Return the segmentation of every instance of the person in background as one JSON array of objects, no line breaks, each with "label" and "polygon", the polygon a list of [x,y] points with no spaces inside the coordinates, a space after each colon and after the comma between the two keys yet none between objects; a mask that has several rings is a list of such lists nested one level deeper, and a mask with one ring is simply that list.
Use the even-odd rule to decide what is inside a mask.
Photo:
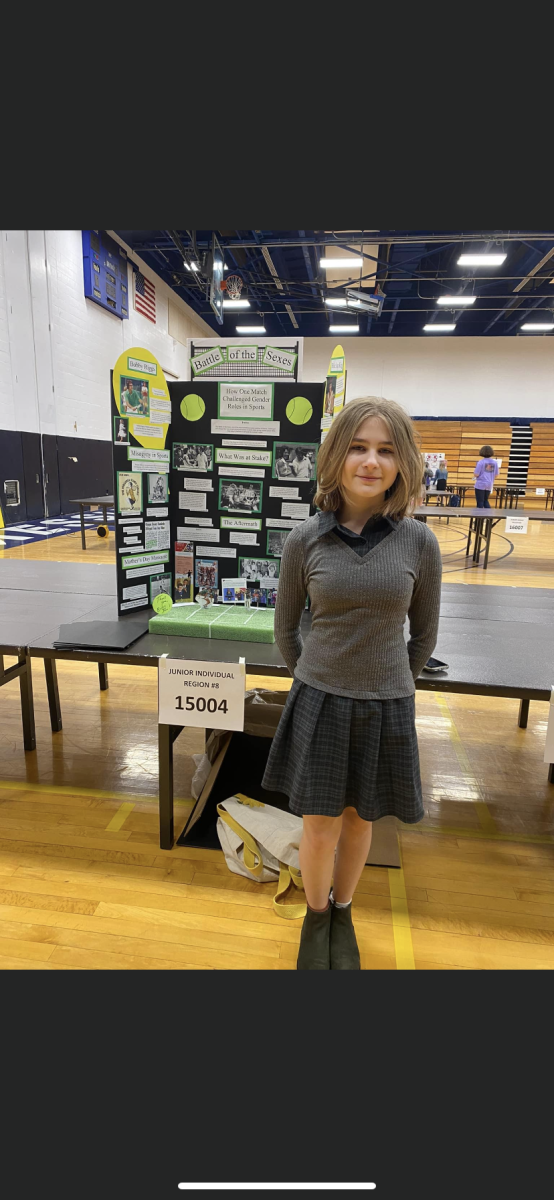
[{"label": "person in background", "polygon": [[476,506],[479,508],[490,508],[489,497],[496,478],[499,472],[498,465],[494,457],[494,453],[493,448],[489,445],[485,445],[480,450],[481,461],[477,463],[474,473],[474,484],[476,500]]},{"label": "person in background", "polygon": [[434,482],[436,486],[438,480],[441,479],[447,480],[448,474],[446,460],[442,460],[439,465],[434,475]]}]

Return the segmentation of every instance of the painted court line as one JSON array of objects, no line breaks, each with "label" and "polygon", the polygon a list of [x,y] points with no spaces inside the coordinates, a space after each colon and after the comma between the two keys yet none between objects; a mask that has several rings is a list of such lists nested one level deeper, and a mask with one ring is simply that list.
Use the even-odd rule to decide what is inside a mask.
[{"label": "painted court line", "polygon": [[415,964],[406,892],[404,873],[402,868],[388,868],[389,888],[391,901],[393,932],[397,970],[407,969],[415,971]]},{"label": "painted court line", "polygon": [[135,807],[134,803],[124,802],[117,811],[106,827],[106,831],[117,831],[121,829],[130,813]]},{"label": "painted court line", "polygon": [[[125,798],[126,801],[135,803],[157,803],[157,794],[149,795],[136,795],[115,791],[106,791],[72,786],[66,783],[62,785],[51,785],[18,781],[0,780],[0,790],[14,790],[50,794],[55,794],[62,792],[77,796],[105,799]],[[176,798],[173,803],[182,804],[189,804],[194,803],[193,798]]]}]

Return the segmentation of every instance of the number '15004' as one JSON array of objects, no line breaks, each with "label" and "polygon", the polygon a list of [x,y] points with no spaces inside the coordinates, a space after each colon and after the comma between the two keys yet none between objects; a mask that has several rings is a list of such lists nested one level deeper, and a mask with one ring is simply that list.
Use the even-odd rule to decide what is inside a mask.
[{"label": "number '15004'", "polygon": [[180,711],[191,711],[195,710],[199,712],[207,711],[211,713],[219,711],[227,714],[228,708],[227,701],[224,699],[218,702],[214,696],[207,699],[203,696],[199,696],[195,697],[187,696],[185,700],[185,705],[182,704],[183,697],[179,696],[176,699],[176,709]]}]

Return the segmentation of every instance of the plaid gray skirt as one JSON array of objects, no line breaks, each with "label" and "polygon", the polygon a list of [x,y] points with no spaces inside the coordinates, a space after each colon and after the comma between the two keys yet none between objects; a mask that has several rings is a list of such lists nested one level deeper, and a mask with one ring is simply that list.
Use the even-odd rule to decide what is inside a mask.
[{"label": "plaid gray skirt", "polygon": [[371,822],[392,814],[407,824],[416,823],[424,817],[415,718],[415,696],[381,700],[353,699],[317,690],[295,679],[286,702],[271,748],[262,783],[269,790],[281,791],[289,797],[289,808],[297,815],[339,816],[347,805],[354,807],[361,818]]}]

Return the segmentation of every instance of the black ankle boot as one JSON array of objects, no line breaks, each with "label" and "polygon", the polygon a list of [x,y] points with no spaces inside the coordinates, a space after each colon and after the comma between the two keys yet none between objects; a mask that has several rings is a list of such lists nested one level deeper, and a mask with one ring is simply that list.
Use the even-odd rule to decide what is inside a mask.
[{"label": "black ankle boot", "polygon": [[330,970],[330,953],[329,949],[331,914],[331,903],[325,912],[312,911],[308,906],[301,933],[301,937],[297,963],[297,970]]},{"label": "black ankle boot", "polygon": [[332,970],[361,970],[360,955],[352,920],[352,904],[341,908],[332,903],[331,905],[332,911],[330,937],[330,965]]}]

